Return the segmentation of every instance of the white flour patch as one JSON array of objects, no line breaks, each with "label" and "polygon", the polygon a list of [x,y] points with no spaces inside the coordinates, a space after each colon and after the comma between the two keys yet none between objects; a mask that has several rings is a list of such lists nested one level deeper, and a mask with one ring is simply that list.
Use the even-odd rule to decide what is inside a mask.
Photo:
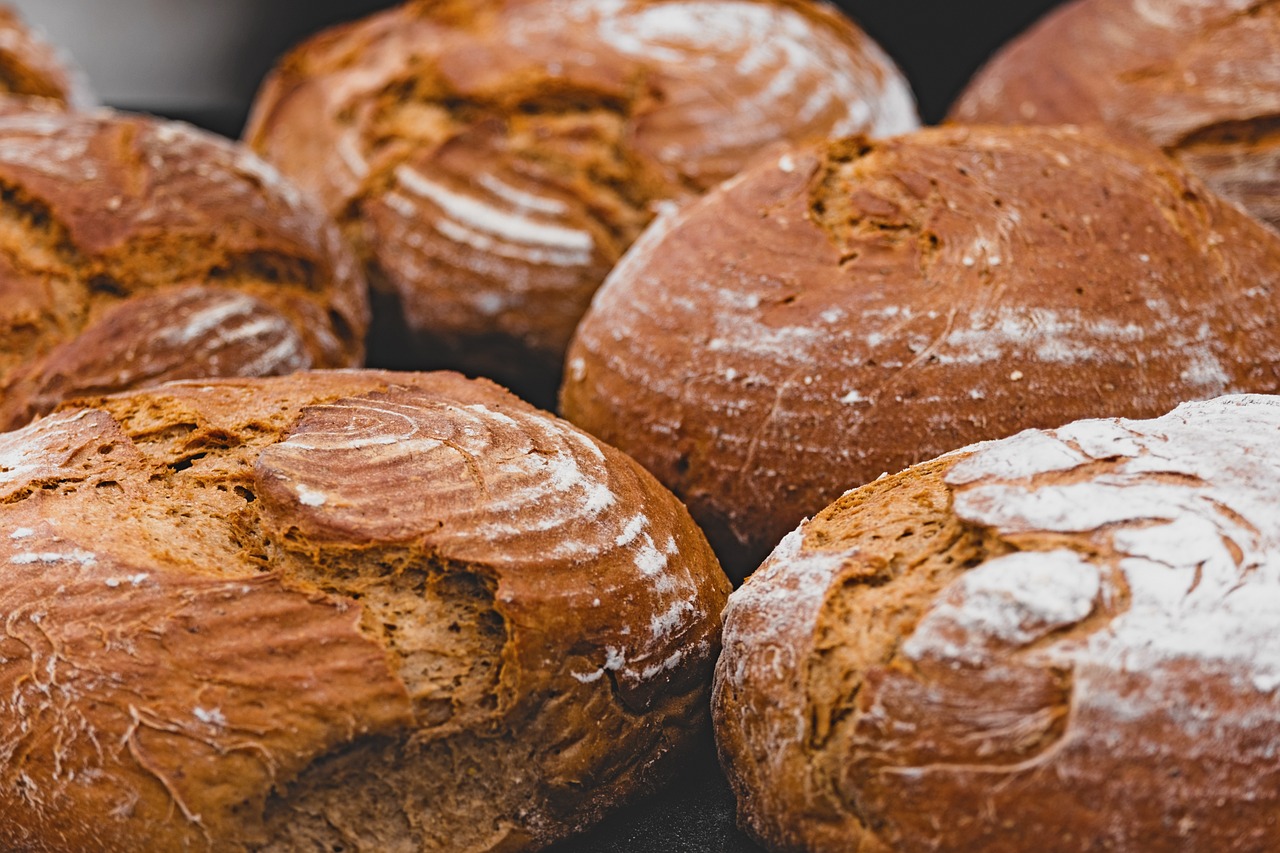
[{"label": "white flour patch", "polygon": [[[1111,420],[1081,421],[1060,430],[1021,435],[1018,442],[1043,448],[1012,466],[1007,442],[988,442],[953,469],[954,507],[959,517],[1007,535],[1039,533],[1069,534],[1096,547],[1115,549],[1132,603],[1084,643],[1045,653],[1065,661],[1090,662],[1094,675],[1076,693],[1080,706],[1133,721],[1155,713],[1170,714],[1189,732],[1198,732],[1207,724],[1194,718],[1191,708],[1168,704],[1160,694],[1122,695],[1125,671],[1144,673],[1155,679],[1187,662],[1206,672],[1227,671],[1243,685],[1268,685],[1280,670],[1280,649],[1275,642],[1280,600],[1280,490],[1280,397],[1244,395],[1182,405],[1168,416],[1146,421]],[[1238,710],[1224,709],[1215,725],[1240,728],[1250,724],[1248,702]],[[1109,466],[1081,481],[1053,479],[1080,466],[1106,460]],[[1073,455],[1081,457],[1077,467],[1067,464]],[[1049,449],[1054,441],[1063,443],[1058,452]],[[1074,599],[1064,594],[1063,608]]]},{"label": "white flour patch", "polygon": [[320,507],[326,505],[328,498],[324,493],[313,489],[305,484],[297,484],[296,489],[300,503],[305,506],[314,507]]},{"label": "white flour patch", "polygon": [[927,612],[901,650],[912,660],[931,656],[978,665],[991,655],[991,645],[1020,646],[1029,644],[1052,631],[1079,622],[1091,613],[1101,585],[1098,569],[1073,551],[1019,553],[992,560],[966,573],[940,594],[938,602]]}]

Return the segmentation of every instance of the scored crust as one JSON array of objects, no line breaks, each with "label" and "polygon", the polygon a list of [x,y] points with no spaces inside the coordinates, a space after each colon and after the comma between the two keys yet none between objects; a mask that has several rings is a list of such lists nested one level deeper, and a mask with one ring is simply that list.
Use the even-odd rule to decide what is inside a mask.
[{"label": "scored crust", "polygon": [[850,492],[793,533],[730,600],[713,698],[717,738],[746,826],[777,851],[1025,851],[1029,840],[1045,851],[1264,851],[1274,849],[1274,818],[1280,799],[1274,744],[1280,733],[1280,661],[1274,641],[1280,604],[1280,529],[1275,522],[1280,397],[1243,396],[1185,405],[1158,420],[1088,420],[972,447]]},{"label": "scored crust", "polygon": [[361,363],[368,308],[364,282],[355,258],[330,220],[252,152],[179,123],[103,112],[91,115],[35,112],[0,116],[0,402],[0,428],[15,428],[70,396],[110,392],[167,380],[216,375],[273,375],[308,367],[349,367]]},{"label": "scored crust", "polygon": [[950,127],[879,141],[856,138],[807,147],[773,157],[651,229],[612,273],[579,327],[568,358],[561,408],[567,418],[640,461],[688,504],[732,576],[750,572],[786,532],[849,487],[975,441],[1094,415],[1152,416],[1182,401],[1236,391],[1272,391],[1280,386],[1279,239],[1152,148],[1134,148],[1070,129]]},{"label": "scored crust", "polygon": [[660,780],[705,722],[707,693],[728,584],[703,538],[677,501],[628,458],[490,385],[449,374],[319,373],[269,379],[190,382],[76,403],[0,440],[0,755],[0,846],[7,850],[131,850],[142,836],[153,850],[533,850],[596,822],[609,807]]},{"label": "scored crust", "polygon": [[375,293],[374,363],[418,367],[455,367],[493,377],[540,402],[553,400],[565,346],[597,286],[666,200],[691,198],[737,172],[759,149],[773,142],[855,132],[894,133],[917,126],[913,101],[903,78],[877,46],[845,19],[824,6],[802,0],[490,0],[474,3],[419,1],[323,34],[295,50],[266,81],[244,137],[289,175],[323,199],[362,253]]},{"label": "scored crust", "polygon": [[1020,124],[1099,123],[1118,133],[1132,134],[1161,146],[1226,198],[1237,202],[1256,217],[1280,231],[1280,76],[1276,71],[1280,48],[1280,3],[1264,0],[1079,0],[1059,7],[1000,52],[971,82],[950,112],[952,121]]}]

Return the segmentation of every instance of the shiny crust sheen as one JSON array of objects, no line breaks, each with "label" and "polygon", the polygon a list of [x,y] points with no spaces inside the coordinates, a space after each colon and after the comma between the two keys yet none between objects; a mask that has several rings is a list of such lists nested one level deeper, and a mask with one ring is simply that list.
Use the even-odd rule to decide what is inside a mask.
[{"label": "shiny crust sheen", "polygon": [[104,393],[171,379],[216,375],[271,375],[309,367],[347,367],[360,363],[368,314],[364,280],[353,255],[328,217],[250,151],[178,123],[107,113],[80,115],[42,111],[0,116],[0,427],[14,428],[75,394]]},{"label": "shiny crust sheen", "polygon": [[[188,382],[78,403],[0,438],[0,780],[0,848],[25,851],[132,850],[143,836],[150,850],[291,850],[321,842],[353,849],[532,850],[591,824],[613,804],[655,783],[705,721],[707,693],[729,583],[682,506],[633,461],[490,384],[447,374],[317,372],[277,378]],[[430,762],[440,755],[482,777],[492,802],[469,808],[460,791],[477,780],[454,778]],[[333,775],[347,757],[371,754],[397,764],[357,763],[354,778]],[[486,755],[522,756],[502,777]],[[361,803],[355,826],[343,824],[343,803]],[[422,755],[421,768],[399,766]]]},{"label": "shiny crust sheen", "polygon": [[1154,150],[1132,148],[1076,131],[1029,128],[945,128],[882,141],[846,140],[777,155],[651,229],[610,276],[579,328],[567,362],[561,409],[570,420],[638,459],[687,502],[732,576],[750,572],[784,533],[846,488],[973,441],[1096,414],[1152,415],[1186,399],[1280,387],[1280,324],[1274,295],[1280,284],[1280,240]]},{"label": "shiny crust sheen", "polygon": [[738,794],[740,819],[773,850],[812,853],[915,851],[1025,853],[1030,839],[1045,853],[1273,852],[1280,785],[1274,752],[1280,732],[1280,660],[1274,640],[1280,618],[1280,527],[1276,523],[1280,397],[1239,396],[1186,405],[1150,421],[1094,420],[977,445],[850,492],[792,533],[730,600],[712,700],[721,758]]},{"label": "shiny crust sheen", "polygon": [[1280,231],[1280,38],[1280,3],[1264,0],[1080,0],[1061,6],[1005,48],[974,78],[951,111],[953,121],[1025,124],[1095,123],[1154,142],[1179,160],[1223,196],[1237,202],[1255,216]]},{"label": "shiny crust sheen", "polygon": [[597,286],[665,200],[690,198],[737,172],[757,151],[773,142],[855,132],[894,133],[917,126],[913,100],[901,75],[879,48],[833,10],[804,0],[493,0],[471,2],[415,2],[324,34],[301,46],[270,77],[256,101],[245,139],[326,203],[359,247],[376,290],[386,301],[379,337],[391,342],[376,356],[479,371],[523,391],[551,399],[568,339]]}]

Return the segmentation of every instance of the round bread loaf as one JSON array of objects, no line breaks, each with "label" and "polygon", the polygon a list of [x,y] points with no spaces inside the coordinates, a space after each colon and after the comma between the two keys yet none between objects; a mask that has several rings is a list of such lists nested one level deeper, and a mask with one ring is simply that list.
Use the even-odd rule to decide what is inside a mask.
[{"label": "round bread loaf", "polygon": [[37,33],[27,26],[18,13],[9,6],[0,4],[0,113],[7,112],[13,107],[10,98],[20,107],[22,103],[56,104],[86,109],[94,102],[81,71]]},{"label": "round bread loaf", "polygon": [[756,151],[772,142],[855,132],[898,133],[916,126],[913,100],[902,77],[876,45],[830,8],[803,0],[439,0],[409,4],[320,36],[297,49],[264,84],[245,137],[287,174],[323,198],[361,251],[375,292],[371,363],[387,366],[454,367],[494,377],[529,397],[550,404],[558,386],[564,349],[593,292],[665,200],[690,198],[737,172]]},{"label": "round bread loaf", "polygon": [[1176,157],[1222,195],[1237,202],[1276,230],[1280,225],[1280,5],[1248,0],[1078,0],[1060,7],[1004,49],[977,75],[952,109],[951,119],[964,122],[1027,123],[1103,123],[1117,132],[1151,140]]},{"label": "round bread loaf", "polygon": [[740,821],[774,850],[832,853],[890,851],[1164,853],[1274,851],[1280,799],[1280,693],[1280,515],[1280,397],[1241,396],[1185,405],[1155,421],[1092,420],[972,447],[850,492],[792,533],[729,602],[712,708],[722,760],[738,795]]},{"label": "round bread loaf", "polygon": [[571,347],[562,400],[565,417],[638,459],[687,502],[733,577],[753,569],[788,530],[839,495],[844,488],[972,442],[1092,415],[1152,416],[1186,399],[1280,388],[1280,238],[1211,193],[1160,154],[1071,131],[1034,128],[947,128],[879,142],[854,139],[803,148],[761,164],[648,232],[601,288]]},{"label": "round bread loaf", "polygon": [[358,263],[329,218],[250,151],[177,123],[136,116],[33,112],[0,117],[0,428],[11,429],[76,394],[105,393],[171,379],[221,375],[270,375],[311,367],[345,367],[360,364],[368,318],[367,293]]},{"label": "round bread loaf", "polygon": [[213,850],[530,851],[593,823],[614,803],[658,781],[708,720],[707,701],[728,582],[683,506],[633,461],[496,387],[452,374],[391,374],[359,371],[185,383],[76,403],[0,439],[0,790],[0,849],[27,851],[129,851]]}]

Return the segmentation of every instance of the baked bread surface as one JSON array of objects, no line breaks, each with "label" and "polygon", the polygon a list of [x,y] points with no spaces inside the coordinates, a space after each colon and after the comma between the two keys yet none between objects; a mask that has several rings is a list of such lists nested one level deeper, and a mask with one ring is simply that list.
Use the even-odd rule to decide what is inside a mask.
[{"label": "baked bread surface", "polygon": [[485,2],[415,2],[318,36],[295,50],[263,85],[245,138],[283,171],[323,199],[359,248],[375,289],[374,363],[421,367],[453,367],[484,374],[539,400],[553,400],[565,347],[594,290],[664,201],[688,199],[738,172],[757,151],[773,142],[856,132],[895,133],[916,127],[914,103],[903,77],[875,44],[830,8],[803,0],[485,0]]},{"label": "baked bread surface", "polygon": [[1157,152],[1066,129],[951,127],[874,142],[857,138],[795,149],[759,164],[683,211],[657,222],[608,278],[576,333],[567,362],[561,409],[570,420],[635,457],[687,502],[732,576],[751,571],[786,532],[848,488],[963,445],[1094,415],[1153,416],[1182,401],[1234,391],[1271,391],[1280,387],[1280,319],[1274,294],[1280,283],[1280,239]]},{"label": "baked bread surface", "polygon": [[1157,420],[1088,420],[971,447],[849,492],[791,534],[730,601],[712,701],[717,740],[746,827],[777,851],[1142,851],[1274,851],[1280,779],[1273,753],[1280,733],[1280,659],[1274,642],[1280,618],[1280,531],[1274,509],[1280,497],[1280,397],[1240,396],[1184,405]]},{"label": "baked bread surface", "polygon": [[682,506],[631,460],[492,385],[451,374],[312,372],[279,378],[173,383],[150,390],[78,402],[0,439],[0,724],[0,848],[17,851],[146,850],[532,851],[595,822],[610,806],[658,782],[706,720],[708,691],[728,582]]},{"label": "baked bread surface", "polygon": [[974,123],[1101,124],[1118,133],[1136,136],[1159,145],[1206,181],[1216,192],[1238,203],[1255,216],[1280,231],[1280,60],[1280,7],[1270,2],[1185,0],[1078,0],[1061,6],[999,52],[971,82],[951,110],[951,120]]},{"label": "baked bread surface", "polygon": [[83,109],[92,105],[94,101],[81,71],[46,40],[41,34],[29,27],[16,10],[0,3],[0,114],[26,106],[45,107],[57,106]]},{"label": "baked bread surface", "polygon": [[104,393],[175,379],[217,375],[273,375],[311,367],[349,367],[361,363],[368,310],[365,283],[355,258],[326,214],[249,150],[176,122],[104,112],[88,115],[40,111],[0,116],[0,427],[13,429],[74,395]]}]

